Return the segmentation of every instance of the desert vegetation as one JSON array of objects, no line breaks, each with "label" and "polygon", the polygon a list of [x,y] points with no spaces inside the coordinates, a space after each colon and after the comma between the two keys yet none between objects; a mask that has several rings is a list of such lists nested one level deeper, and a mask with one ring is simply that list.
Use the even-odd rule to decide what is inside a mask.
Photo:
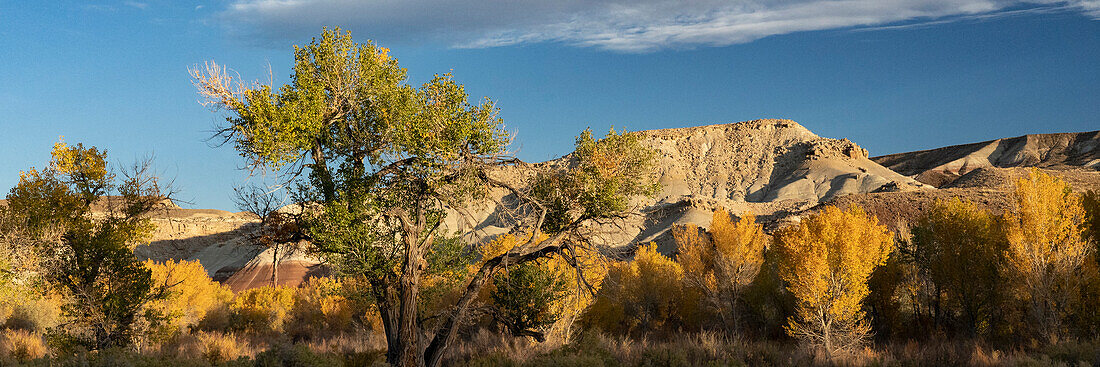
[{"label": "desert vegetation", "polygon": [[[553,164],[528,164],[509,155],[509,135],[491,99],[473,105],[463,86],[446,74],[414,87],[388,50],[334,28],[296,51],[291,84],[278,87],[247,83],[213,61],[190,71],[206,105],[228,114],[215,135],[246,158],[250,171],[278,177],[282,191],[243,187],[237,194],[239,204],[260,218],[250,239],[258,246],[277,250],[269,286],[235,292],[215,281],[197,260],[138,261],[133,247],[148,241],[153,213],[168,204],[173,188],[162,184],[146,161],[122,170],[111,169],[106,150],[58,141],[44,169],[27,168],[0,210],[0,365],[438,366],[443,365],[619,366],[700,365],[1100,365],[1100,206],[1095,192],[1075,193],[1065,181],[1034,168],[1013,183],[1010,211],[995,214],[963,198],[936,201],[912,223],[901,223],[892,230],[860,206],[822,206],[770,232],[752,212],[713,211],[709,227],[673,226],[675,249],[661,252],[655,243],[611,247],[594,227],[636,216],[638,199],[655,196],[661,188],[652,175],[657,153],[635,133],[612,130],[602,135],[580,131],[572,154]],[[330,272],[295,287],[279,286],[278,253],[293,246],[320,258]],[[459,229],[479,202],[495,201],[501,232],[487,240],[474,242]]]}]

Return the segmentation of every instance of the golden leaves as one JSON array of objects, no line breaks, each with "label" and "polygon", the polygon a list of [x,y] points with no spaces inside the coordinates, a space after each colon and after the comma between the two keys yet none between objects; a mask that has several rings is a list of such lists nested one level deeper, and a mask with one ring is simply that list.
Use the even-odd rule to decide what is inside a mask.
[{"label": "golden leaves", "polygon": [[792,336],[805,338],[814,343],[824,345],[828,352],[832,353],[857,345],[870,329],[863,319],[862,302],[869,292],[867,281],[874,268],[885,263],[893,247],[893,234],[860,208],[854,206],[843,211],[833,206],[826,206],[822,211],[805,219],[797,226],[782,230],[777,239],[776,246],[780,261],[779,274],[787,284],[787,288],[798,301],[797,316],[790,320],[788,331]]}]

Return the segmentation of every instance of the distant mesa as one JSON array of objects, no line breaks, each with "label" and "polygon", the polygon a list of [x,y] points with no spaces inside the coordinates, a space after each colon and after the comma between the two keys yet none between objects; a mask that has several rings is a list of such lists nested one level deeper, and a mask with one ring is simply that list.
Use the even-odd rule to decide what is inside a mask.
[{"label": "distant mesa", "polygon": [[912,152],[892,154],[871,158],[876,162],[901,174],[913,177],[919,181],[937,187],[947,186],[971,172],[983,168],[1036,167],[1055,170],[1088,169],[1100,169],[1100,131],[1077,133],[1035,134]]}]

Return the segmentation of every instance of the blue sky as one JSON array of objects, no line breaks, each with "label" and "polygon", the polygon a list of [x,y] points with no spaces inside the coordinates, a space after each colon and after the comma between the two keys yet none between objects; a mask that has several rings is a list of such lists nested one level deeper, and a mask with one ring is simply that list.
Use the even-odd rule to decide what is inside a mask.
[{"label": "blue sky", "polygon": [[1100,130],[1100,0],[747,0],[686,2],[667,0],[599,1],[494,0],[478,2],[451,0],[262,0],[188,1],[184,0],[26,2],[0,1],[0,167],[0,190],[15,185],[20,170],[44,164],[57,137],[107,148],[113,161],[123,164],[153,154],[161,174],[172,179],[193,207],[235,210],[230,198],[233,187],[249,179],[232,147],[210,147],[208,130],[223,117],[199,105],[186,67],[212,59],[233,68],[245,78],[267,81],[269,66],[276,85],[288,80],[292,45],[306,43],[325,26],[341,26],[362,42],[371,38],[390,48],[416,83],[450,70],[474,97],[489,96],[498,102],[507,127],[517,135],[513,148],[524,160],[541,161],[568,153],[574,136],[586,127],[603,130],[614,124],[632,130],[680,127],[764,118],[791,118],[826,138],[850,138],[876,155],[1036,133]]}]

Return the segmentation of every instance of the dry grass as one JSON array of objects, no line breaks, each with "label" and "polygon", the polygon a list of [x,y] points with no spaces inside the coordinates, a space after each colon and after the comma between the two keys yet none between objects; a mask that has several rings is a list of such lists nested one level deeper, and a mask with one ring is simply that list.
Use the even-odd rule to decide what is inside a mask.
[{"label": "dry grass", "polygon": [[25,361],[40,358],[47,354],[47,348],[41,334],[29,331],[18,329],[7,329],[0,333],[0,356],[21,361]]},{"label": "dry grass", "polygon": [[1042,348],[1002,350],[972,341],[909,341],[867,347],[830,358],[822,351],[793,343],[762,340],[748,340],[710,332],[678,334],[661,340],[610,336],[597,333],[585,333],[568,346],[552,347],[495,335],[489,332],[479,332],[455,347],[450,356],[449,365],[481,366],[500,365],[552,366],[557,365],[666,366],[699,366],[728,365],[767,366],[1053,366],[1100,366],[1100,342],[1064,342]]},{"label": "dry grass", "polygon": [[318,353],[351,354],[356,354],[378,352],[384,353],[387,347],[387,343],[384,336],[370,331],[351,334],[343,334],[328,338],[304,343],[311,350]]},{"label": "dry grass", "polygon": [[209,332],[200,332],[192,334],[180,335],[172,341],[161,347],[161,354],[168,357],[183,359],[192,359],[199,357],[212,364],[235,360],[243,356],[252,357],[258,352],[257,348],[244,338],[231,333]]}]

